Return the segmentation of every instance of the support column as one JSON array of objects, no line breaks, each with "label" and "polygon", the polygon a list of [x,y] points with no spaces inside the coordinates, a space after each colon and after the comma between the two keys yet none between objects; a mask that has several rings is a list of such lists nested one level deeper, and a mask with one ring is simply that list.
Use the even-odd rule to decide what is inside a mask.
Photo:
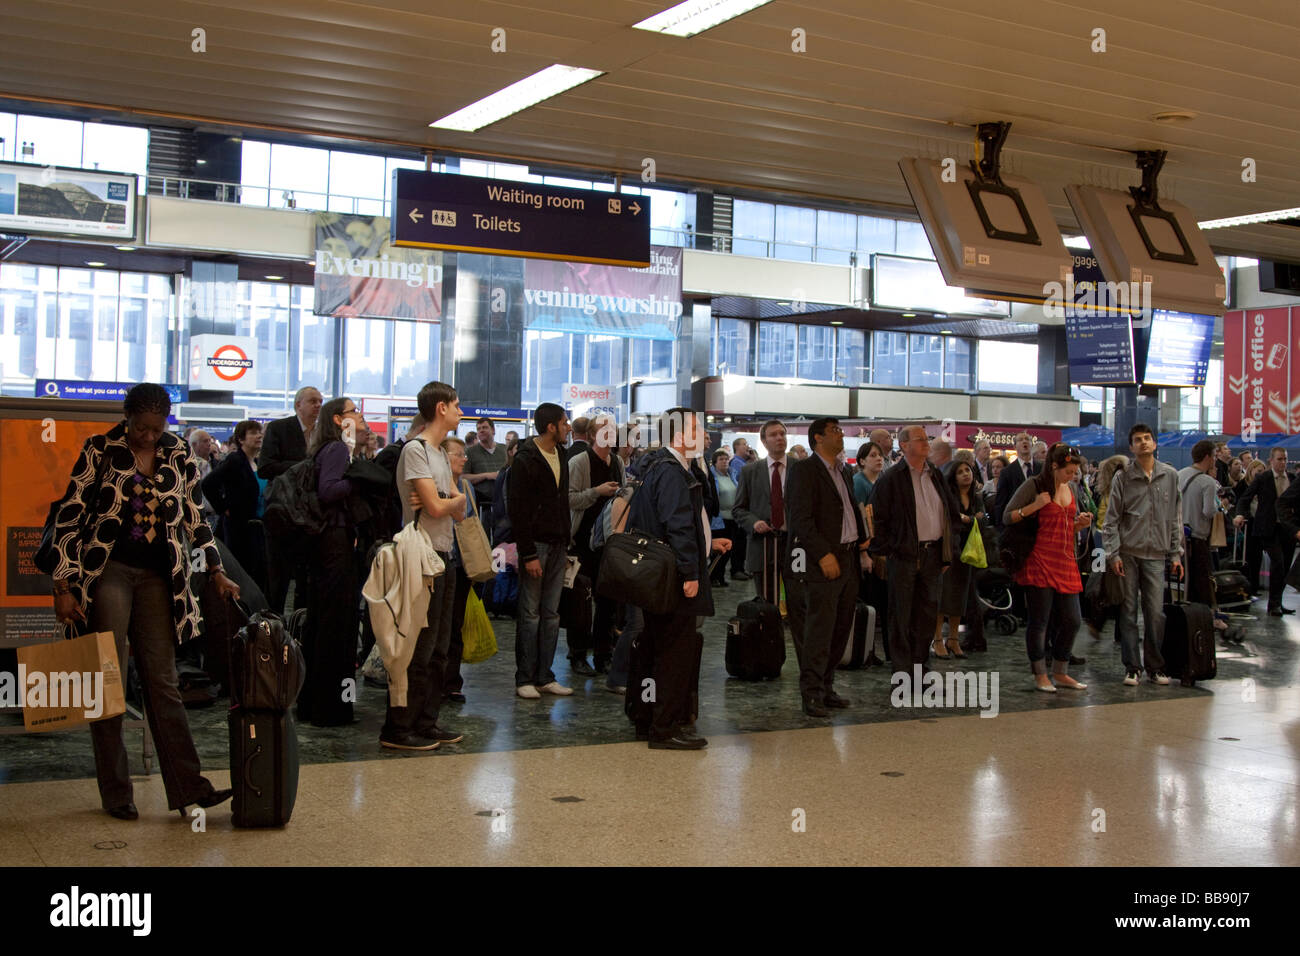
[{"label": "support column", "polygon": [[1140,422],[1149,426],[1155,434],[1159,432],[1159,413],[1158,392],[1152,388],[1151,394],[1141,395],[1137,386],[1115,387],[1114,392],[1116,397],[1114,435],[1115,453],[1132,456],[1128,441],[1128,433],[1133,425]]}]

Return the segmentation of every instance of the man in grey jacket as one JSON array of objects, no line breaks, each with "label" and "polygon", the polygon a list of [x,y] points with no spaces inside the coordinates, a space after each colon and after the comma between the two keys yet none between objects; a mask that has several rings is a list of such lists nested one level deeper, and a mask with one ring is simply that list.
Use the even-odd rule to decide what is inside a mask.
[{"label": "man in grey jacket", "polygon": [[[1119,621],[1126,685],[1137,686],[1144,664],[1151,681],[1164,686],[1169,683],[1161,653],[1164,627],[1163,599],[1165,561],[1170,560],[1174,577],[1182,577],[1182,512],[1177,472],[1171,466],[1155,459],[1156,439],[1150,427],[1139,422],[1130,429],[1129,442],[1135,460],[1114,475],[1102,533],[1106,563],[1124,581],[1124,601]],[[1144,634],[1142,650],[1138,647],[1137,618],[1139,599],[1142,607]]]},{"label": "man in grey jacket", "polygon": [[1220,511],[1218,495],[1219,485],[1216,476],[1215,443],[1203,439],[1194,446],[1192,452],[1193,464],[1178,472],[1179,489],[1182,499],[1182,521],[1190,531],[1186,539],[1187,559],[1187,601],[1204,604],[1212,608],[1216,606],[1209,538],[1212,530],[1214,515]]}]

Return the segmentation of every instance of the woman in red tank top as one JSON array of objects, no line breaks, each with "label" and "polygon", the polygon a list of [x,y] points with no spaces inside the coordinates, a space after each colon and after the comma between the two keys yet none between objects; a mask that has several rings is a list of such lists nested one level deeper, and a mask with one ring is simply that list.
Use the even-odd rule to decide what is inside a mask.
[{"label": "woman in red tank top", "polygon": [[[1080,624],[1079,596],[1083,588],[1075,554],[1075,533],[1091,524],[1091,514],[1080,507],[1075,486],[1081,461],[1078,450],[1057,442],[1049,451],[1046,466],[1040,475],[1023,483],[1007,506],[1003,522],[1013,524],[1037,515],[1038,527],[1034,547],[1014,579],[1025,589],[1028,618],[1026,633],[1027,652],[1038,690],[1054,694],[1058,687],[1083,690],[1087,685],[1074,680],[1067,673],[1075,636]],[[1049,649],[1053,655],[1052,677],[1048,676],[1045,657]],[[1046,647],[1050,623],[1052,634],[1051,648]]]}]

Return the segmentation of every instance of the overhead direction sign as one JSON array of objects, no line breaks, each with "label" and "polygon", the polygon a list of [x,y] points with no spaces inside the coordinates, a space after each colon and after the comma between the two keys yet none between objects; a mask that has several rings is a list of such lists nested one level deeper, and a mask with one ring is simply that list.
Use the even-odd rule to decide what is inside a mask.
[{"label": "overhead direction sign", "polygon": [[620,194],[406,169],[394,170],[394,207],[391,233],[393,245],[635,267],[650,266],[650,197]]}]

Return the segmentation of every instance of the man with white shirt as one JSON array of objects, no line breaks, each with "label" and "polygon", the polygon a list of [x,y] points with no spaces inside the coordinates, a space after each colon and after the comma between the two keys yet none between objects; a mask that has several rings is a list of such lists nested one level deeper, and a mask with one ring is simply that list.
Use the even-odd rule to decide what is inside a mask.
[{"label": "man with white shirt", "polygon": [[640,646],[638,671],[654,684],[628,684],[629,696],[653,688],[647,726],[638,726],[638,736],[647,735],[651,749],[700,750],[708,743],[691,730],[693,677],[698,674],[702,645],[696,641],[697,618],[714,615],[708,565],[711,551],[727,551],[730,542],[712,539],[704,503],[704,489],[690,469],[689,460],[700,455],[708,440],[698,414],[689,408],[671,408],[660,417],[660,437],[664,447],[644,455],[639,472],[643,484],[631,501],[628,524],[668,544],[674,552],[682,597],[669,614],[644,613],[645,628],[639,639]]},{"label": "man with white shirt", "polygon": [[803,602],[804,629],[793,634],[800,671],[800,690],[804,713],[814,717],[828,717],[830,708],[848,708],[850,701],[833,692],[833,678],[850,636],[860,581],[860,567],[871,568],[865,552],[867,541],[861,514],[853,497],[851,478],[837,457],[843,449],[843,433],[836,418],[817,418],[809,425],[809,439],[814,453],[791,467],[786,508],[793,560],[789,573],[801,586],[788,591],[788,605]]},{"label": "man with white shirt", "polygon": [[977,478],[981,485],[987,484],[989,479],[989,464],[991,453],[991,445],[988,439],[980,439],[975,442],[974,451],[978,473]]},{"label": "man with white shirt", "polygon": [[[322,393],[314,387],[304,386],[295,394],[293,415],[272,422],[267,425],[258,459],[257,477],[270,481],[287,471],[293,465],[307,457],[311,436],[316,424],[323,401]],[[268,568],[269,590],[267,596],[271,610],[282,614],[285,608],[290,580],[295,580],[294,607],[304,607],[306,602],[307,542],[298,536],[281,534],[270,537],[271,562]]]}]

